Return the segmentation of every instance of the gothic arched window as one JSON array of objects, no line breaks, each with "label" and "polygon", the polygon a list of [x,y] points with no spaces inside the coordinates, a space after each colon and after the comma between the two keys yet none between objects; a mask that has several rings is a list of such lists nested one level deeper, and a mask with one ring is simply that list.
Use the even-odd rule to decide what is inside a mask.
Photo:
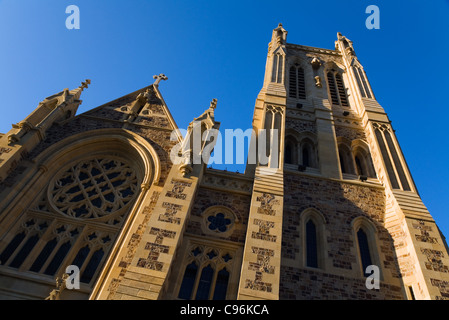
[{"label": "gothic arched window", "polygon": [[379,254],[377,247],[377,230],[375,226],[372,221],[362,216],[358,216],[360,217],[355,218],[352,224],[355,247],[356,251],[358,255],[358,259],[361,270],[361,274],[365,276],[366,270],[368,266],[373,265],[378,266],[381,272],[381,266]]},{"label": "gothic arched window", "polygon": [[285,145],[284,162],[288,164],[298,164],[298,144],[297,140],[293,137],[291,136],[287,136],[285,140]]},{"label": "gothic arched window", "polygon": [[317,236],[317,232],[315,223],[311,220],[309,220],[306,225],[306,263],[308,267],[318,268],[316,267],[318,267]]},{"label": "gothic arched window", "polygon": [[271,81],[275,83],[282,83],[283,74],[284,56],[279,52],[275,52],[273,58],[272,78],[272,80]]},{"label": "gothic arched window", "polygon": [[213,299],[214,300],[225,300],[230,276],[230,273],[225,269],[227,268],[223,268],[222,270],[218,272],[216,281],[214,294]]},{"label": "gothic arched window", "polygon": [[185,270],[183,279],[179,293],[178,297],[181,299],[185,299],[187,300],[191,298],[192,293],[198,269],[197,263],[193,262],[188,265],[187,266]]},{"label": "gothic arched window", "polygon": [[364,228],[360,228],[357,233],[357,238],[358,242],[359,252],[361,260],[362,268],[363,272],[365,273],[366,268],[370,265],[372,265],[372,261],[369,243],[368,241],[368,237],[366,233],[363,229]]},{"label": "gothic arched window", "polygon": [[304,70],[302,67],[297,64],[294,65],[289,68],[289,97],[297,99],[306,99],[305,81]]},{"label": "gothic arched window", "polygon": [[390,133],[389,130],[384,130],[384,135],[393,160],[393,162],[396,168],[402,187],[402,189],[406,191],[410,191],[411,189],[402,164],[398,154],[397,150]]},{"label": "gothic arched window", "polygon": [[317,168],[318,166],[315,144],[309,137],[306,137],[301,140],[300,145],[300,149],[301,153],[300,155],[301,163],[299,163],[305,167]]},{"label": "gothic arched window", "polygon": [[92,285],[101,265],[110,249],[114,240],[118,234],[122,223],[138,193],[139,179],[138,174],[131,167],[128,161],[115,156],[91,157],[71,164],[58,172],[40,194],[38,203],[34,205],[23,214],[15,226],[12,233],[8,234],[4,240],[5,246],[0,246],[0,265],[4,265],[21,270],[53,278],[65,272],[65,268],[69,265],[76,265],[80,270],[80,279],[82,283]]},{"label": "gothic arched window", "polygon": [[325,254],[326,250],[325,227],[326,221],[322,214],[315,209],[309,208],[301,212],[300,216],[302,228],[301,227],[302,236],[303,252],[304,266],[314,268],[325,269]]},{"label": "gothic arched window", "polygon": [[212,284],[212,282],[214,274],[214,269],[210,266],[212,265],[209,265],[202,269],[201,276],[199,281],[197,290],[195,300],[208,300]]},{"label": "gothic arched window", "polygon": [[283,112],[282,108],[276,106],[268,105],[267,107],[266,105],[264,131],[263,129],[259,135],[260,143],[259,147],[263,150],[258,153],[259,165],[268,166],[272,168],[279,168],[279,159],[281,151],[280,146],[283,118]]},{"label": "gothic arched window", "polygon": [[354,171],[352,159],[352,154],[350,148],[345,144],[339,144],[338,146],[340,165],[342,173],[347,174],[354,174]]},{"label": "gothic arched window", "polygon": [[400,189],[399,183],[396,174],[395,169],[391,160],[390,155],[387,148],[382,131],[378,128],[374,130],[376,137],[381,153],[386,169],[389,179],[393,189]]},{"label": "gothic arched window", "polygon": [[195,244],[190,246],[189,253],[187,259],[187,264],[184,270],[180,287],[178,293],[178,298],[188,300],[192,299],[199,300],[222,300],[226,299],[231,273],[234,258],[233,253],[221,248],[213,248],[208,246]]},{"label": "gothic arched window", "polygon": [[368,148],[362,145],[358,145],[353,148],[354,156],[354,160],[356,168],[356,173],[360,176],[372,177],[376,177],[376,175],[372,162],[371,156]]},{"label": "gothic arched window", "polygon": [[341,73],[333,69],[328,71],[326,75],[327,75],[327,81],[330,95],[331,99],[333,105],[338,105],[348,107],[349,105],[346,90]]},{"label": "gothic arched window", "polygon": [[372,95],[366,79],[366,75],[362,69],[360,67],[356,66],[353,69],[362,97],[372,98]]},{"label": "gothic arched window", "polygon": [[304,145],[302,149],[302,163],[305,167],[309,167],[311,162],[310,159],[310,146],[308,145]]},{"label": "gothic arched window", "polygon": [[286,143],[285,152],[285,156],[284,154],[285,159],[285,163],[292,164],[293,162],[293,149],[291,145],[291,144]]},{"label": "gothic arched window", "polygon": [[356,154],[355,159],[356,167],[358,175],[364,176],[367,175],[366,172],[365,168],[362,165],[362,163],[359,156],[357,155]]}]

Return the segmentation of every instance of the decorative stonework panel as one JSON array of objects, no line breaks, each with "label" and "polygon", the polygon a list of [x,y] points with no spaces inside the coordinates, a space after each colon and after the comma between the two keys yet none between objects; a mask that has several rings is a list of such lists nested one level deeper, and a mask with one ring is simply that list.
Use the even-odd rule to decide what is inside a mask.
[{"label": "decorative stonework panel", "polygon": [[215,175],[211,173],[207,173],[204,177],[201,183],[202,186],[217,188],[222,189],[228,191],[235,191],[243,193],[248,193],[248,194],[252,191],[253,181],[245,179],[236,179],[232,177],[223,177],[220,175]]},{"label": "decorative stonework panel", "polygon": [[158,219],[159,221],[171,223],[176,224],[180,224],[181,219],[175,216],[179,210],[181,210],[183,206],[166,202],[165,201],[162,205],[163,208],[165,208],[165,212],[162,214],[160,214]]},{"label": "decorative stonework panel", "polygon": [[149,234],[157,236],[154,242],[149,242],[145,245],[145,249],[150,251],[146,259],[140,258],[137,264],[138,268],[139,267],[145,268],[153,270],[161,271],[165,263],[158,261],[160,254],[168,254],[170,247],[162,244],[164,239],[164,238],[168,238],[172,239],[176,236],[176,232],[152,227]]},{"label": "decorative stonework panel", "polygon": [[239,296],[243,299],[279,299],[279,294],[280,261],[282,228],[282,218],[283,204],[282,197],[277,195],[265,192],[258,192],[253,194],[246,241],[246,251],[244,257],[240,286]]},{"label": "decorative stonework panel", "polygon": [[257,239],[273,242],[277,241],[277,236],[275,235],[270,235],[270,229],[274,229],[275,227],[275,223],[270,221],[267,221],[259,219],[255,219],[254,222],[255,225],[259,226],[259,231],[257,232],[253,231],[252,234],[252,238]]},{"label": "decorative stonework panel", "polygon": [[184,200],[185,200],[186,196],[186,195],[184,192],[185,188],[187,187],[187,188],[191,186],[191,183],[179,181],[177,180],[173,180],[170,182],[173,186],[172,190],[167,192],[166,195],[168,197]]},{"label": "decorative stonework panel", "polygon": [[421,242],[425,242],[433,244],[437,244],[438,243],[437,238],[433,237],[431,237],[429,232],[431,232],[433,227],[426,225],[424,221],[420,220],[417,224],[412,224],[413,228],[420,230],[421,234],[419,234],[415,235],[416,240]]},{"label": "decorative stonework panel", "polygon": [[245,288],[260,291],[268,292],[272,292],[273,283],[263,282],[262,279],[264,273],[269,274],[274,274],[275,268],[274,266],[270,265],[270,260],[274,255],[274,251],[269,249],[262,248],[256,247],[251,247],[252,253],[257,255],[257,262],[250,262],[248,269],[252,271],[256,271],[255,278],[254,280],[247,279],[245,282]]},{"label": "decorative stonework panel", "polygon": [[351,141],[359,139],[364,141],[366,140],[366,136],[364,131],[360,128],[361,129],[356,128],[341,126],[336,125],[335,128],[336,137],[343,137]]},{"label": "decorative stonework panel", "polygon": [[260,207],[258,208],[257,213],[262,214],[273,216],[277,213],[273,210],[273,206],[279,204],[279,200],[275,200],[275,196],[270,194],[264,193],[262,197],[257,197],[257,201],[261,203]]},{"label": "decorative stonework panel", "polygon": [[311,132],[316,134],[317,132],[316,123],[313,121],[300,120],[291,118],[287,118],[286,121],[285,128],[288,129],[292,129],[299,133],[304,132]]},{"label": "decorative stonework panel", "polygon": [[426,269],[441,272],[447,273],[449,271],[448,267],[443,264],[442,259],[444,255],[442,251],[423,248],[421,248],[421,252],[427,257],[427,261],[425,263]]},{"label": "decorative stonework panel", "polygon": [[434,286],[438,287],[438,288],[440,292],[441,296],[436,296],[436,300],[449,300],[449,282],[447,281],[436,279],[430,279],[431,284]]}]

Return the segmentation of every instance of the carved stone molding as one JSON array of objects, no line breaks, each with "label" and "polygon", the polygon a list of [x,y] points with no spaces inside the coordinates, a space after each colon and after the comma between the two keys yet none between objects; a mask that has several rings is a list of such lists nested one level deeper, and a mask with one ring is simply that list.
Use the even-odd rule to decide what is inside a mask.
[{"label": "carved stone molding", "polygon": [[232,177],[225,177],[221,175],[216,175],[209,173],[204,176],[200,186],[216,188],[219,189],[223,189],[227,191],[231,191],[248,194],[251,194],[252,190],[253,182],[249,180],[243,180]]}]

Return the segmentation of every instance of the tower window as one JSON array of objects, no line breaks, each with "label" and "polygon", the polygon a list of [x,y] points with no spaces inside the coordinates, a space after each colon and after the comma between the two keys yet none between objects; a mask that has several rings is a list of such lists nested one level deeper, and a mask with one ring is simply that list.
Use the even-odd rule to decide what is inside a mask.
[{"label": "tower window", "polygon": [[349,105],[345,88],[342,76],[340,73],[334,70],[330,70],[332,71],[327,72],[327,79],[330,97],[333,105],[338,105],[348,107]]},{"label": "tower window", "polygon": [[387,149],[383,136],[382,132],[378,129],[375,129],[375,133],[379,146],[385,165],[391,184],[393,189],[400,189],[398,181],[389,155]]},{"label": "tower window", "polygon": [[305,267],[324,269],[325,267],[325,262],[326,242],[324,230],[326,221],[322,214],[313,208],[309,208],[300,214],[301,220],[302,230],[303,258],[303,262]]},{"label": "tower window", "polygon": [[370,93],[370,89],[366,80],[366,76],[363,70],[356,66],[354,69],[354,73],[360,90],[362,97],[365,97],[372,98],[371,91]]},{"label": "tower window", "polygon": [[277,52],[278,53],[274,54],[273,61],[272,77],[271,81],[275,83],[282,83],[283,69],[284,56]]},{"label": "tower window", "polygon": [[345,163],[342,152],[340,151],[339,153],[340,165],[342,173],[348,173]]},{"label": "tower window", "polygon": [[302,152],[302,162],[303,166],[308,167],[310,167],[310,154],[308,146],[307,145],[303,147]]},{"label": "tower window", "polygon": [[300,158],[302,163],[299,163],[306,167],[317,168],[317,164],[316,151],[314,144],[314,142],[308,138],[303,138],[300,145],[301,154]]},{"label": "tower window", "polygon": [[346,93],[346,90],[344,86],[342,77],[340,73],[336,73],[335,76],[336,81],[341,105],[344,106],[349,106]]},{"label": "tower window", "polygon": [[296,139],[292,136],[287,136],[285,140],[285,145],[284,162],[287,164],[298,164],[298,159],[297,155],[298,149],[298,143]]},{"label": "tower window", "polygon": [[297,99],[306,99],[305,82],[304,69],[297,65],[295,65],[290,68],[289,73],[289,97]]},{"label": "tower window", "polygon": [[352,154],[350,148],[345,144],[339,144],[338,146],[339,156],[341,171],[344,174],[354,174],[354,166],[352,158]]},{"label": "tower window", "polygon": [[309,220],[306,225],[306,254],[307,266],[309,267],[318,268],[317,239],[317,235],[316,226],[312,220]]},{"label": "tower window", "polygon": [[[283,112],[282,108],[274,106],[270,105],[266,106],[264,132],[265,136],[259,136],[261,142],[265,147],[265,151],[263,151],[263,146],[259,155],[259,161],[260,165],[267,166],[274,168],[278,168],[281,150],[279,149],[280,145],[281,134],[280,133],[282,129],[283,123],[282,125]],[[261,141],[266,140],[265,144]]]},{"label": "tower window", "polygon": [[366,175],[366,173],[363,168],[360,158],[357,156],[355,156],[355,161],[358,175],[359,175],[363,176]]},{"label": "tower window", "polygon": [[285,163],[291,164],[293,163],[292,156],[292,146],[290,144],[286,144],[285,153]]},{"label": "tower window", "polygon": [[332,104],[337,105],[341,104],[339,102],[338,94],[335,81],[334,75],[332,72],[328,72],[327,75],[328,84],[330,96],[331,96]]},{"label": "tower window", "polygon": [[395,167],[399,177],[399,179],[402,185],[402,189],[406,191],[410,191],[411,190],[407,179],[401,162],[397,151],[390,133],[388,130],[385,130],[384,133],[385,138],[387,142],[388,147],[392,156]]},{"label": "tower window", "polygon": [[372,262],[370,250],[367,234],[365,232],[362,228],[360,228],[357,233],[358,243],[360,256],[363,270],[364,275],[365,274],[366,268],[370,265],[372,265]]}]

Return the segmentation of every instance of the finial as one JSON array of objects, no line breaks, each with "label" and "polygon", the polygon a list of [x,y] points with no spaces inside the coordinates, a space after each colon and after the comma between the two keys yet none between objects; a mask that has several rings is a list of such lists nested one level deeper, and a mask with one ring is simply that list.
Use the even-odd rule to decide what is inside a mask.
[{"label": "finial", "polygon": [[153,84],[153,85],[158,86],[161,80],[168,80],[168,76],[167,78],[164,74],[158,74],[160,75],[155,75],[152,77],[156,80]]},{"label": "finial", "polygon": [[217,99],[213,99],[210,104],[210,109],[211,109],[215,110],[217,105]]},{"label": "finial", "polygon": [[280,24],[279,22],[278,27],[282,27],[283,26],[281,22]]},{"label": "finial", "polygon": [[86,79],[83,83],[82,81],[80,88],[83,89],[88,88],[88,84],[89,85],[91,84],[91,80],[90,79]]}]

